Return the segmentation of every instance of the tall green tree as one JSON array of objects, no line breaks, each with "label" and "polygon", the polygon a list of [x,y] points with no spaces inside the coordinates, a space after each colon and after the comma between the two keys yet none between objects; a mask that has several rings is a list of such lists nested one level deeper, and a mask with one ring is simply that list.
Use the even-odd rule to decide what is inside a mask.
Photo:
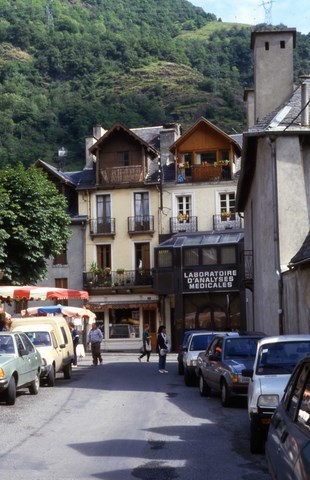
[{"label": "tall green tree", "polygon": [[44,172],[32,166],[27,169],[19,163],[16,168],[8,167],[0,171],[0,266],[4,271],[4,282],[11,284],[34,284],[44,278],[47,269],[46,262],[49,256],[60,254],[63,250],[70,236],[69,224],[71,219],[66,212],[67,208],[67,202],[64,196],[60,194],[54,184],[50,182]]}]

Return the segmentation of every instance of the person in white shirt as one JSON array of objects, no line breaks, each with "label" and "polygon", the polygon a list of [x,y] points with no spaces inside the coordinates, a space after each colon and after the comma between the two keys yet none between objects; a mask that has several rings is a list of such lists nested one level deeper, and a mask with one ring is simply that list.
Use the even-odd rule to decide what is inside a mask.
[{"label": "person in white shirt", "polygon": [[101,342],[103,338],[103,335],[101,331],[95,322],[93,324],[92,322],[92,327],[88,335],[88,343],[90,343],[91,347],[91,351],[93,359],[93,365],[98,365],[98,360],[101,364],[102,363],[101,350]]}]

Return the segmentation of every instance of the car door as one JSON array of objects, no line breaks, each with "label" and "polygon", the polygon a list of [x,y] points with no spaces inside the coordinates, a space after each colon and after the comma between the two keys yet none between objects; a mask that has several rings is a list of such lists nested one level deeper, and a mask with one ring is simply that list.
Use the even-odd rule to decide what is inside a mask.
[{"label": "car door", "polygon": [[20,333],[20,337],[25,349],[28,353],[23,357],[27,366],[26,373],[27,381],[32,382],[37,374],[38,368],[41,363],[40,354],[29,339],[27,335],[23,333]]},{"label": "car door", "polygon": [[60,347],[56,336],[54,331],[51,331],[51,336],[54,353],[53,358],[54,356],[55,364],[55,371],[58,372],[63,369],[63,349],[61,348]]},{"label": "car door", "polygon": [[23,342],[20,334],[15,334],[14,336],[17,348],[16,368],[18,373],[18,381],[17,386],[21,386],[27,384],[29,381],[29,361],[27,357],[27,355],[22,355],[21,353],[24,349],[25,351],[25,346]]},{"label": "car door", "polygon": [[223,338],[216,338],[211,344],[206,357],[206,374],[205,379],[209,386],[215,390],[219,390],[220,367],[221,355],[222,357]]},{"label": "car door", "polygon": [[305,364],[298,373],[289,382],[284,399],[275,413],[272,419],[267,445],[269,461],[276,478],[283,480],[305,480],[309,478],[310,473],[309,460],[307,470],[305,470],[305,466],[301,466],[301,455],[306,445],[309,445],[310,437],[310,404],[309,400],[310,388],[310,364]]}]

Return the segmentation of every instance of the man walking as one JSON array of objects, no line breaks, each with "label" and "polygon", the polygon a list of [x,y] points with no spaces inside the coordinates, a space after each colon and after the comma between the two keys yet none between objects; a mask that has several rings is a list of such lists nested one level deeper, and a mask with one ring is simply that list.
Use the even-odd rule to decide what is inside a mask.
[{"label": "man walking", "polygon": [[96,323],[94,322],[90,331],[89,330],[88,340],[88,344],[89,342],[91,346],[91,350],[93,361],[93,365],[98,365],[98,360],[101,364],[102,362],[101,351],[100,352],[101,346],[101,342],[103,338],[103,335],[100,329],[98,328]]}]

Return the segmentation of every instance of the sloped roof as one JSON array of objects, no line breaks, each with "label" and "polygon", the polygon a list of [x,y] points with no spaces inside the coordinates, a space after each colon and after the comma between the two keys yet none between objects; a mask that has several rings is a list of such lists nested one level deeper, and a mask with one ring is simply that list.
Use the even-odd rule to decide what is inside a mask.
[{"label": "sloped roof", "polygon": [[291,260],[289,264],[289,266],[297,266],[301,264],[310,263],[310,232],[308,232],[308,234],[306,238],[303,243],[302,247],[300,249],[296,254]]},{"label": "sloped roof", "polygon": [[134,138],[134,140],[138,142],[145,147],[147,151],[153,155],[154,157],[158,156],[158,151],[149,143],[142,138],[142,136],[138,136],[133,130],[129,129],[121,124],[115,124],[114,126],[104,133],[104,135],[95,143],[89,148],[89,152],[93,154],[94,154],[101,144],[102,144],[112,135],[117,131],[121,130],[125,133]]},{"label": "sloped roof", "polygon": [[170,152],[174,153],[177,147],[181,144],[191,135],[192,135],[194,131],[198,129],[202,124],[209,127],[221,135],[226,138],[226,140],[233,144],[237,153],[240,155],[241,153],[241,149],[240,145],[233,136],[228,135],[209,121],[203,117],[201,117],[182,135],[176,140],[170,148]]}]

